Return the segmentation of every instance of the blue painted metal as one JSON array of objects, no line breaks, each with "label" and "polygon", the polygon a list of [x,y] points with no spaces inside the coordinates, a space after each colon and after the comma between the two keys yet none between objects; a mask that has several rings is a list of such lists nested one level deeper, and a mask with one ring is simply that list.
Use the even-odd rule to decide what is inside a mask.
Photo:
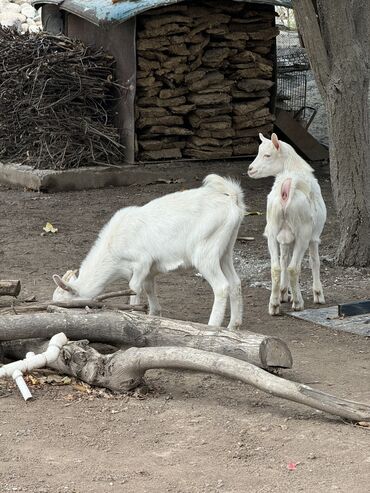
[{"label": "blue painted metal", "polygon": [[[131,0],[119,1],[116,3],[112,3],[112,0],[33,0],[32,4],[37,8],[42,7],[43,4],[51,4],[60,5],[60,9],[78,16],[98,26],[110,23],[121,23],[143,12],[154,8],[161,7],[181,2],[183,0]],[[253,3],[280,5],[287,7],[292,7],[292,0],[235,0]]]}]

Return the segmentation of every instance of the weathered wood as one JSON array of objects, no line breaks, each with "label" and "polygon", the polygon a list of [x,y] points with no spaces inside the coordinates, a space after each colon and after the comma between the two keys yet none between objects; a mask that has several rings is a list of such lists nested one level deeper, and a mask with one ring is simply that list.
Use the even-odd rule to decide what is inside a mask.
[{"label": "weathered wood", "polygon": [[[241,103],[235,103],[233,106],[233,113],[236,115],[240,116],[244,116],[260,108],[264,108],[269,101],[270,101],[270,97],[266,97],[264,98],[260,98],[249,102]],[[268,108],[265,108],[268,112]]]},{"label": "weathered wood", "polygon": [[198,148],[198,147],[203,149],[207,146],[224,147],[232,146],[233,140],[229,138],[222,139],[210,138],[203,138],[196,136],[192,136],[189,142],[194,145],[194,148]]},{"label": "weathered wood", "polygon": [[269,89],[275,84],[273,82],[269,80],[254,79],[250,78],[252,79],[242,80],[238,81],[237,86],[238,88],[247,92],[252,92]]},{"label": "weathered wood", "polygon": [[159,27],[155,29],[145,30],[141,30],[137,32],[137,35],[139,40],[151,38],[156,38],[170,35],[171,34],[187,33],[191,30],[186,25],[182,25],[175,23],[166,24]]},{"label": "weathered wood", "polygon": [[[271,120],[268,113],[254,114],[255,110],[269,107],[272,72],[274,64],[272,60],[263,56],[270,52],[277,32],[272,11],[261,10],[258,6],[252,10],[250,5],[230,1],[216,2],[203,0],[201,4],[182,5],[183,9],[178,10],[179,5],[167,6],[163,14],[145,13],[138,18],[138,51],[139,61],[137,103],[144,108],[165,108],[169,114],[137,114],[136,118],[138,158],[149,159],[151,155],[165,158],[171,154],[178,156],[180,148],[182,155],[199,159],[227,158],[233,154],[233,147],[238,154],[242,150],[240,141],[229,144],[229,139],[234,139],[236,132],[248,128],[264,127]],[[172,147],[150,144],[151,149],[139,145],[143,141],[160,139],[162,135],[183,135],[181,142],[187,142],[185,149],[176,145]],[[164,85],[157,91],[152,85],[153,78]],[[173,115],[186,115],[182,123],[172,118]],[[246,123],[231,119],[230,115],[244,117]],[[206,119],[223,114],[230,118],[211,120]],[[201,139],[211,139],[203,144],[196,139],[191,139],[191,135]],[[170,117],[154,122],[156,115]],[[174,26],[179,26],[184,29],[173,32]],[[217,144],[212,139],[220,139],[225,141]],[[217,149],[223,150],[217,157]]]},{"label": "weathered wood", "polygon": [[151,117],[147,116],[141,117],[137,120],[136,124],[139,129],[149,126],[158,125],[170,126],[171,125],[183,125],[184,121],[182,116],[170,115],[166,115],[162,116],[153,116]]},{"label": "weathered wood", "polygon": [[172,107],[171,108],[171,112],[175,114],[184,115],[188,114],[196,108],[196,105],[192,104],[186,104],[188,105],[183,105]]},{"label": "weathered wood", "polygon": [[247,156],[256,155],[258,150],[259,143],[255,143],[237,144],[233,144],[233,154],[237,156],[239,155],[240,156],[245,155]]},{"label": "weathered wood", "polygon": [[21,288],[21,284],[19,280],[0,280],[0,296],[9,296],[16,297],[19,295]]},{"label": "weathered wood", "polygon": [[222,73],[218,71],[213,70],[206,73],[198,80],[189,81],[188,86],[191,92],[192,91],[198,91],[206,88],[213,84],[222,82],[223,81],[225,77]]},{"label": "weathered wood", "polygon": [[275,367],[290,368],[292,364],[292,358],[289,349],[283,341],[277,338],[245,331],[241,332],[236,332],[210,327],[202,324],[172,320],[159,317],[146,316],[138,313],[114,311],[95,311],[89,312],[79,311],[62,313],[43,313],[28,315],[7,315],[0,317],[0,341],[8,341],[18,339],[40,338],[47,339],[59,332],[64,332],[68,338],[74,340],[87,338],[91,341],[141,347],[148,346],[176,346],[193,347],[235,357],[266,368]]},{"label": "weathered wood", "polygon": [[218,130],[214,130],[198,129],[196,130],[195,134],[200,137],[205,138],[226,139],[227,138],[234,137],[236,133],[236,132],[233,128],[229,128],[229,129]]},{"label": "weathered wood", "polygon": [[183,96],[188,93],[189,89],[186,87],[178,87],[180,88],[170,89],[162,89],[159,94],[159,97],[162,99],[177,98],[175,97]]},{"label": "weathered wood", "polygon": [[[269,394],[302,404],[351,421],[370,421],[370,409],[369,405],[340,398],[312,388],[304,384],[287,380],[269,373],[250,363],[226,356],[191,348],[158,347],[154,348],[130,348],[125,351],[120,350],[104,356],[88,346],[87,340],[66,344],[62,349],[57,361],[51,364],[50,367],[64,374],[71,375],[84,381],[89,384],[107,388],[119,392],[131,390],[142,383],[147,370],[167,368],[212,373],[226,378],[238,380],[253,386]],[[39,352],[45,349],[41,346]],[[32,349],[32,344],[27,349]]]},{"label": "weathered wood", "polygon": [[141,157],[142,159],[151,160],[168,159],[172,159],[181,158],[182,154],[180,148],[176,147],[172,147],[174,148],[168,148],[160,150],[150,151],[145,151],[141,153]]},{"label": "weathered wood", "polygon": [[174,137],[168,136],[170,137],[164,137],[159,140],[140,140],[139,145],[144,151],[159,151],[163,149],[171,149],[175,148],[182,149],[185,147],[186,143],[185,141],[178,140],[178,137]]},{"label": "weathered wood", "polygon": [[149,132],[150,134],[171,135],[176,135],[183,136],[192,135],[193,133],[191,130],[183,127],[175,127],[157,126],[153,126],[149,128]]},{"label": "weathered wood", "polygon": [[[219,148],[216,150],[209,151],[201,149],[197,149],[189,148],[184,149],[184,155],[197,159],[203,160],[212,159],[216,159],[229,158],[233,155],[233,151],[231,147],[229,148]],[[211,125],[216,125],[215,123]]]}]

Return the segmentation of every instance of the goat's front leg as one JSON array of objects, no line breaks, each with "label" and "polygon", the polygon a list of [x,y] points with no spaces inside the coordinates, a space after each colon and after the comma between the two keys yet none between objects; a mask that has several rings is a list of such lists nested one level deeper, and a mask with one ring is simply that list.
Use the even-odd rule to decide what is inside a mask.
[{"label": "goat's front leg", "polygon": [[203,265],[201,266],[195,266],[201,274],[209,283],[214,293],[214,301],[211,314],[208,323],[208,325],[221,327],[222,325],[225,313],[227,301],[229,296],[229,284],[219,265]]},{"label": "goat's front leg", "polygon": [[270,254],[271,262],[271,282],[272,282],[270,299],[269,304],[269,315],[278,315],[280,307],[280,277],[281,271],[279,259],[279,245],[275,237],[268,236],[268,246]]},{"label": "goat's front leg", "polygon": [[304,303],[300,288],[299,282],[299,278],[301,270],[301,266],[304,255],[308,247],[308,242],[306,242],[300,238],[296,238],[291,261],[288,268],[289,278],[291,287],[292,297],[292,307],[294,311],[301,311],[304,307]]},{"label": "goat's front leg", "polygon": [[290,248],[290,244],[280,244],[280,265],[281,269],[280,286],[280,301],[284,303],[289,301],[289,281],[288,268]]},{"label": "goat's front leg", "polygon": [[309,251],[313,280],[313,297],[314,303],[323,304],[325,303],[325,299],[323,294],[323,290],[320,278],[320,261],[318,247],[319,243],[316,241],[311,241],[309,245]]},{"label": "goat's front leg", "polygon": [[228,327],[230,329],[236,329],[240,327],[242,323],[243,307],[242,295],[241,288],[241,282],[234,268],[232,255],[234,254],[232,249],[225,254],[221,261],[221,267],[224,274],[229,284],[230,308],[230,321]]}]

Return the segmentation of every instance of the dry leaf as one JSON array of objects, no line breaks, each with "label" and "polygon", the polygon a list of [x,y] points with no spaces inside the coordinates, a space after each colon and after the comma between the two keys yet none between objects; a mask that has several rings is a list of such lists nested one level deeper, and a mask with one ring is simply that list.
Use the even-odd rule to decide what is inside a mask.
[{"label": "dry leaf", "polygon": [[54,233],[58,232],[58,228],[56,228],[49,222],[47,222],[43,229],[46,233]]},{"label": "dry leaf", "polygon": [[32,374],[28,374],[25,378],[28,384],[31,385],[39,385],[41,383],[39,379],[38,379],[34,376]]},{"label": "dry leaf", "polygon": [[74,389],[80,392],[87,393],[91,393],[91,388],[89,385],[82,383],[77,383],[72,386],[73,388]]},{"label": "dry leaf", "polygon": [[62,376],[54,374],[47,376],[44,381],[47,383],[57,385],[67,385],[71,384],[71,378],[67,376]]}]

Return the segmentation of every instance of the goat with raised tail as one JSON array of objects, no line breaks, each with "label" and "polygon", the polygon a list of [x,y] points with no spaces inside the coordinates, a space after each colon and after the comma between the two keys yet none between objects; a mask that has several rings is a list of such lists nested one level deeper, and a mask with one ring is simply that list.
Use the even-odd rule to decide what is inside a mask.
[{"label": "goat with raised tail", "polygon": [[289,144],[278,140],[276,134],[272,134],[271,141],[260,134],[261,141],[257,157],[249,166],[248,175],[252,178],[261,178],[275,175],[275,181],[267,200],[266,228],[264,234],[267,238],[271,261],[271,270],[272,288],[269,306],[270,316],[279,314],[280,302],[288,301],[288,289],[290,285],[293,304],[292,308],[297,311],[304,309],[304,304],[299,284],[301,265],[305,252],[309,249],[310,260],[313,278],[313,298],[315,303],[325,303],[320,276],[320,262],[318,250],[321,235],[326,219],[326,208],[319,185],[313,174],[313,170],[295,151]]},{"label": "goat with raised tail", "polygon": [[122,278],[128,281],[131,289],[137,294],[135,302],[139,302],[139,297],[143,291],[147,293],[150,315],[160,315],[160,308],[155,290],[154,279],[157,274],[172,271],[178,268],[189,268],[194,266],[211,285],[214,295],[214,302],[208,325],[221,326],[223,321],[227,302],[230,297],[231,313],[229,328],[236,328],[242,324],[242,307],[241,284],[233,264],[233,249],[245,210],[242,188],[235,181],[212,174],[205,177],[202,187],[185,191],[172,193],[156,199],[141,207],[130,207],[119,210],[102,229],[96,242],[80,266],[78,278],[69,270],[68,279],[53,275],[57,287],[53,295],[53,301],[69,301],[75,299],[91,299],[100,294],[107,284]]}]

